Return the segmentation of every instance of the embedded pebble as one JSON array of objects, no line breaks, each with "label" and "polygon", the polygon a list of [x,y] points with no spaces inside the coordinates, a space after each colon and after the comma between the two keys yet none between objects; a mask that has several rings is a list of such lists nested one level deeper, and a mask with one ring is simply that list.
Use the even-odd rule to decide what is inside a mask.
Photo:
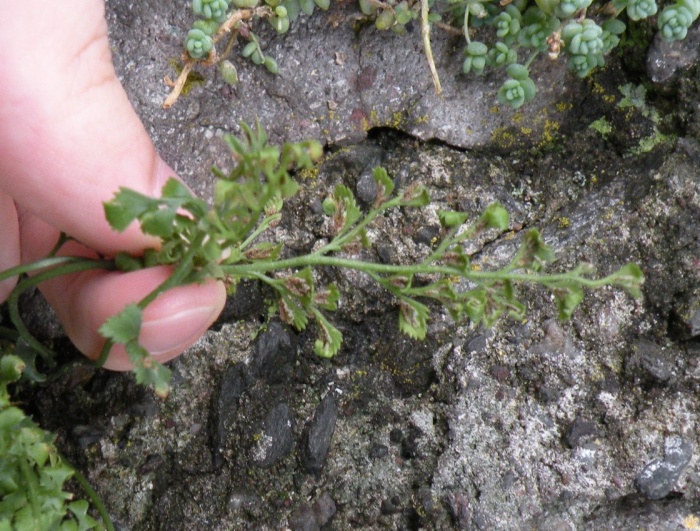
[{"label": "embedded pebble", "polygon": [[253,449],[253,460],[258,467],[267,468],[273,465],[280,459],[290,453],[293,448],[294,444],[293,432],[294,428],[294,421],[287,404],[281,403],[272,409],[263,422],[263,428],[260,433],[259,438]]},{"label": "embedded pebble", "polygon": [[287,380],[292,371],[296,350],[295,340],[288,327],[277,321],[271,321],[265,331],[260,334],[256,346],[256,352],[250,366],[253,374],[271,384],[281,383]]},{"label": "embedded pebble", "polygon": [[302,465],[307,472],[318,474],[320,473],[326,462],[338,415],[338,410],[334,399],[331,394],[327,394],[326,396],[317,407],[312,418],[306,425],[301,446],[301,461]]},{"label": "embedded pebble", "polygon": [[664,459],[655,459],[646,465],[636,480],[636,485],[640,492],[649,499],[655,500],[663,498],[671,492],[693,455],[693,444],[678,435],[666,438],[664,446]]}]

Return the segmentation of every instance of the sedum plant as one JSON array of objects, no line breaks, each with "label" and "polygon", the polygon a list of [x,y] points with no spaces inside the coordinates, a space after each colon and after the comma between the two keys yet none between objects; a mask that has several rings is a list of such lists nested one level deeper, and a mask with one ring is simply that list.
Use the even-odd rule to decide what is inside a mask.
[{"label": "sedum plant", "polygon": [[[449,28],[458,27],[465,39],[463,70],[465,74],[482,75],[488,67],[507,68],[514,64],[527,68],[538,55],[546,52],[551,59],[556,59],[562,54],[568,56],[568,67],[580,77],[585,77],[596,68],[604,65],[606,56],[618,45],[626,27],[625,19],[635,22],[647,19],[656,15],[658,8],[656,0],[617,0],[607,3],[591,0],[519,0],[500,2],[493,0],[416,0],[412,2],[391,0],[360,0],[360,7],[364,14],[376,17],[376,28],[403,32],[404,27],[411,19],[402,14],[407,10],[419,14],[427,2],[433,12],[425,16],[424,34],[429,33],[430,25],[445,27],[440,21],[444,15],[450,22]],[[700,14],[700,0],[682,0],[665,8],[658,17],[657,25],[662,38],[667,41],[682,40]],[[499,91],[498,100],[517,109],[535,96],[523,87],[524,96],[516,87],[521,79],[508,72],[508,77]],[[427,40],[426,53],[430,62],[432,58]],[[481,40],[472,40],[473,34],[478,35]]]},{"label": "sedum plant", "polygon": [[[437,93],[441,90],[430,42],[430,34],[433,27],[462,35],[466,41],[462,69],[467,75],[482,75],[491,68],[508,68],[515,63],[526,69],[539,54],[546,53],[553,60],[562,55],[568,56],[568,67],[580,77],[584,77],[605,64],[605,58],[619,43],[629,21],[634,23],[655,17],[660,35],[666,42],[683,39],[700,14],[700,0],[679,0],[665,7],[658,16],[657,0],[533,0],[358,0],[362,15],[373,21],[378,30],[404,33],[409,25],[420,19],[422,40]],[[271,73],[278,73],[277,62],[265,53],[252,27],[257,20],[266,19],[279,34],[287,33],[292,23],[302,15],[311,16],[316,8],[328,9],[331,0],[233,0],[230,5],[226,0],[192,0],[192,10],[199,18],[188,33],[185,44],[189,62],[200,61],[217,64],[226,59],[239,36],[248,43],[242,45],[241,55],[256,64],[265,66]],[[498,93],[498,101],[516,109],[536,96],[528,90],[535,85],[508,73],[507,77]],[[164,107],[172,106],[184,84],[191,64],[184,69]],[[224,53],[219,55],[216,49],[217,42],[229,34]],[[229,84],[239,81],[237,75],[222,76]],[[235,67],[229,62],[228,70]]]}]

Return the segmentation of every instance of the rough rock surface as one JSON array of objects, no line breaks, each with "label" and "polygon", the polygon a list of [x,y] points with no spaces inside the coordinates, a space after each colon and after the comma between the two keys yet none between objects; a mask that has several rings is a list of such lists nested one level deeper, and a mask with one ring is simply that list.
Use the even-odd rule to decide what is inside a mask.
[{"label": "rough rock surface", "polygon": [[[134,104],[167,161],[204,197],[211,182],[207,167],[230,165],[218,136],[258,116],[276,140],[318,137],[329,149],[321,168],[298,177],[303,189],[288,205],[274,236],[292,249],[307,249],[325,236],[319,203],[335,183],[344,182],[366,203],[373,197],[365,172],[380,162],[400,187],[416,180],[427,186],[439,208],[457,208],[475,215],[496,199],[511,211],[510,232],[472,245],[483,268],[505,262],[526,228],[537,227],[557,252],[556,271],[587,260],[603,275],[632,260],[646,272],[645,298],[638,301],[613,288],[590,293],[569,323],[557,322],[553,302],[543,289],[521,287],[529,311],[526,321],[500,321],[490,330],[454,322],[434,312],[427,340],[418,343],[398,332],[395,302],[361,275],[324,271],[344,292],[343,304],[333,317],[346,337],[345,347],[333,361],[313,356],[313,330],[298,333],[267,317],[267,291],[253,284],[233,298],[217,325],[171,366],[174,373],[171,397],[161,402],[126,375],[74,370],[50,387],[34,393],[31,406],[37,420],[59,435],[58,444],[98,491],[121,530],[262,529],[697,529],[700,525],[700,484],[695,455],[700,427],[700,237],[700,87],[697,64],[675,68],[661,86],[650,86],[646,101],[623,99],[617,88],[643,75],[624,57],[584,82],[554,63],[540,62],[534,69],[541,93],[533,106],[517,113],[494,106],[498,75],[473,82],[458,74],[461,47],[436,34],[435,52],[446,95],[435,97],[416,30],[398,38],[353,23],[347,3],[299,22],[286,37],[261,30],[266,47],[281,63],[278,77],[236,59],[242,83],[231,90],[214,73],[167,112],[160,107],[168,89],[162,83],[190,22],[189,13],[164,2],[107,0],[116,67]],[[409,260],[424,256],[439,228],[435,209],[389,213],[370,231],[372,260]],[[588,127],[603,117],[610,129]],[[48,325],[44,337],[58,334]]]}]

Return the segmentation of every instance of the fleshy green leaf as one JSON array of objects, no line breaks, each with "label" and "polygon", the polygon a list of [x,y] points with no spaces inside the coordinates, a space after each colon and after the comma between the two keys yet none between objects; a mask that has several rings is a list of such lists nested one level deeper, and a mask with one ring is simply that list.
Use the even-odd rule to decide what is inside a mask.
[{"label": "fleshy green leaf", "polygon": [[89,509],[89,505],[87,501],[83,500],[77,500],[72,502],[68,505],[68,509],[72,512],[77,522],[77,531],[86,531],[92,529],[97,526],[97,522],[87,514]]},{"label": "fleshy green leaf", "polygon": [[166,182],[161,191],[162,198],[192,199],[193,196],[189,188],[180,181],[172,177],[166,181]]},{"label": "fleshy green leaf", "polygon": [[136,271],[142,269],[144,266],[143,260],[141,258],[132,256],[130,254],[123,252],[116,254],[115,260],[115,264],[118,270],[126,272]]}]

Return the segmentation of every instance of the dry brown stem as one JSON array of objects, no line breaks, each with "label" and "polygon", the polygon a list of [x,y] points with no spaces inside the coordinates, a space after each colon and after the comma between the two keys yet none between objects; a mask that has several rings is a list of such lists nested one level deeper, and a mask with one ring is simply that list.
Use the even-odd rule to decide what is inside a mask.
[{"label": "dry brown stem", "polygon": [[[169,109],[178,99],[186,83],[188,75],[196,63],[200,62],[203,64],[214,64],[217,57],[214,48],[205,61],[202,61],[189,57],[185,60],[183,68],[175,82],[173,84],[166,76],[165,80],[169,87],[172,83],[172,89],[170,93],[163,104],[163,109]],[[226,35],[231,32],[240,21],[247,20],[254,16],[267,17],[271,15],[271,10],[266,7],[251,9],[241,9],[234,11],[231,15],[220,27],[213,39],[214,45]]]}]

